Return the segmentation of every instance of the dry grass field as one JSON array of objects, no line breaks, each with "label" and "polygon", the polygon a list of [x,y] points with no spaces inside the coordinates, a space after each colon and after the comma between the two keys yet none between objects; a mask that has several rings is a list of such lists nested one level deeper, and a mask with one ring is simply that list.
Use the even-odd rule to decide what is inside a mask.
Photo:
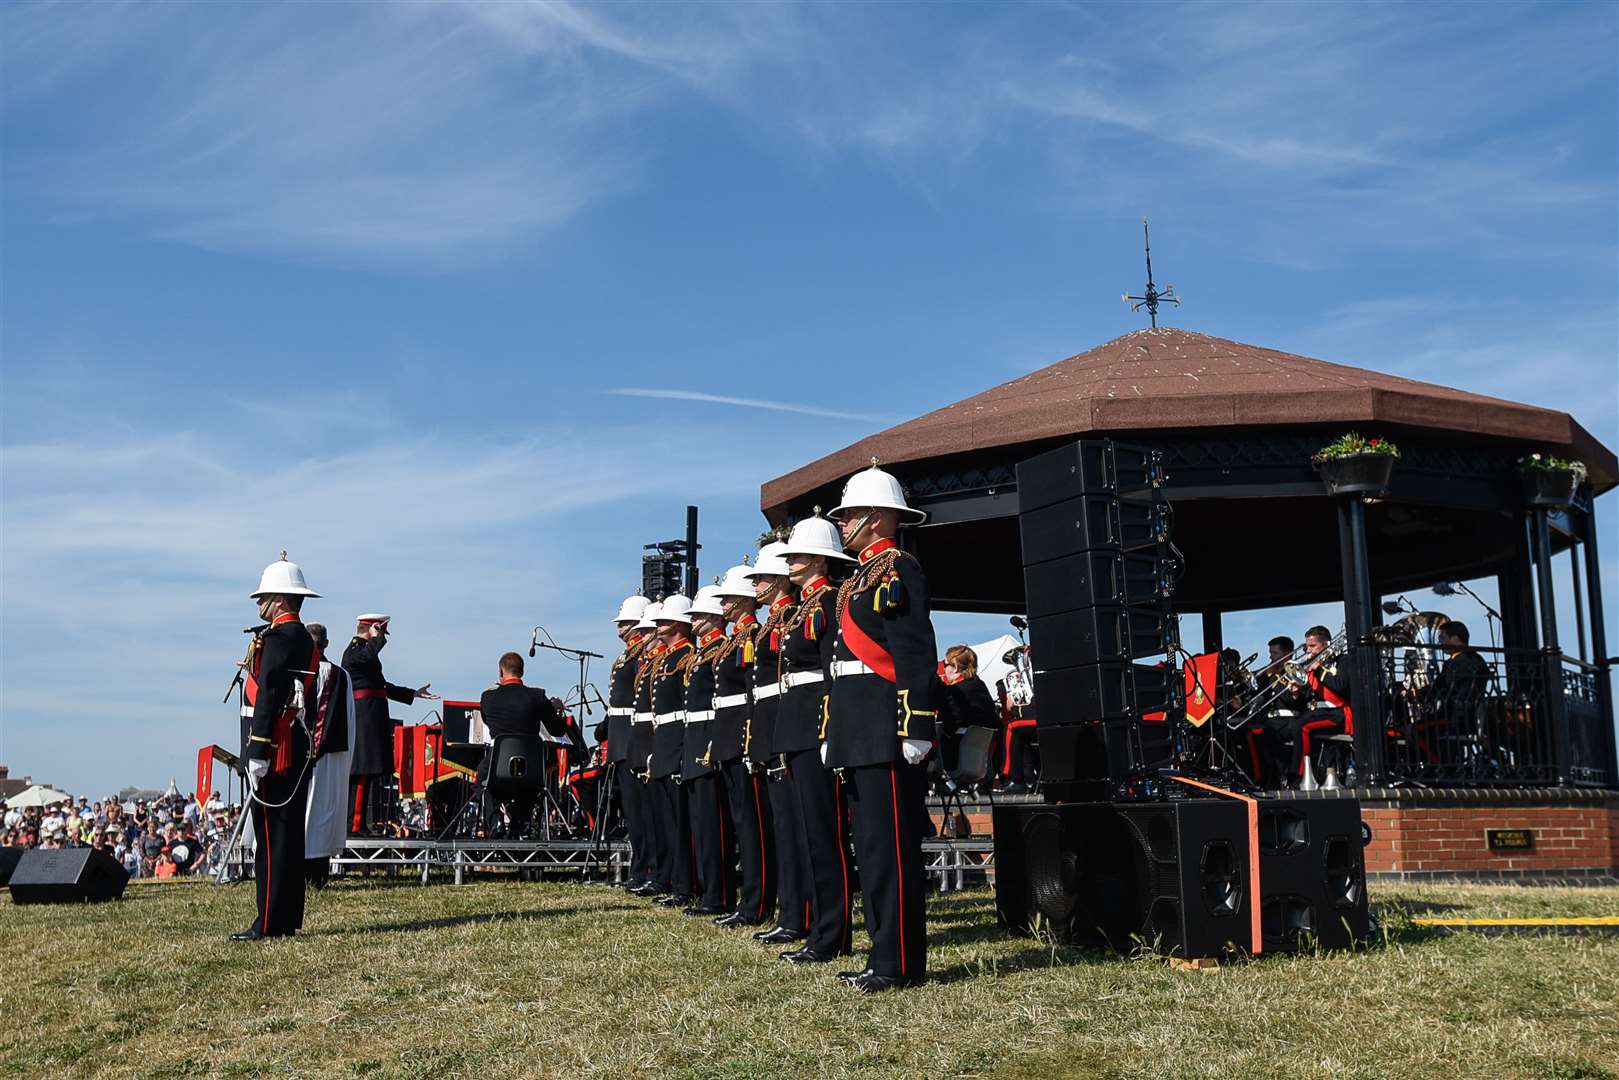
[{"label": "dry grass field", "polygon": [[0,1074],[17,1076],[738,1077],[1433,1077],[1619,1077],[1619,936],[1439,936],[1412,924],[1413,913],[1438,910],[1457,915],[1605,915],[1619,913],[1619,888],[1382,887],[1372,894],[1383,921],[1378,939],[1361,952],[1264,958],[1204,972],[1175,970],[1154,957],[1106,958],[1007,936],[995,926],[992,895],[984,890],[935,896],[929,909],[934,981],[918,991],[863,999],[836,983],[831,970],[793,970],[749,938],[600,887],[487,878],[463,887],[377,878],[346,881],[311,896],[308,928],[297,940],[235,945],[225,936],[251,919],[252,885],[133,884],[120,903],[87,907],[15,907],[0,899]]}]

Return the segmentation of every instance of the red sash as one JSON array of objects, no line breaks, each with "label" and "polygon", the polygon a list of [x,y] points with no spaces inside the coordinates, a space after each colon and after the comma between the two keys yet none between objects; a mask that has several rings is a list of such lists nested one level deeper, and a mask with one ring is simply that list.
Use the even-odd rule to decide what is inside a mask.
[{"label": "red sash", "polygon": [[1320,680],[1316,671],[1312,669],[1308,674],[1308,683],[1311,689],[1316,692],[1329,707],[1342,708],[1344,715],[1345,733],[1352,733],[1353,715],[1348,702]]},{"label": "red sash", "polygon": [[894,657],[860,628],[852,617],[852,603],[845,609],[840,623],[843,641],[860,661],[881,677],[892,683],[897,683]]}]

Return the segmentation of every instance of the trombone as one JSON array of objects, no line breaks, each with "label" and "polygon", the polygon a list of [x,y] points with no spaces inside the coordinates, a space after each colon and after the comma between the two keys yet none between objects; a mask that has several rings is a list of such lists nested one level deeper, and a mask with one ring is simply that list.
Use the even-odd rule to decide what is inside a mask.
[{"label": "trombone", "polygon": [[1253,699],[1231,715],[1227,722],[1229,727],[1236,729],[1271,711],[1285,695],[1308,686],[1310,673],[1347,651],[1347,632],[1341,629],[1321,651],[1312,656],[1308,654],[1306,644],[1301,642],[1288,656],[1272,662],[1253,674],[1254,680],[1262,684],[1268,676],[1269,682]]}]

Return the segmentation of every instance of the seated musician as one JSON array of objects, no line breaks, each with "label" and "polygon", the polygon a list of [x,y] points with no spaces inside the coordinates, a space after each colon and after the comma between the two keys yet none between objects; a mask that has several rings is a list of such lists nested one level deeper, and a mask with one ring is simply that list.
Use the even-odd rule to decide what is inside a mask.
[{"label": "seated musician", "polygon": [[[507,652],[499,660],[499,683],[483,693],[479,704],[484,725],[492,742],[503,734],[540,734],[542,730],[556,737],[565,736],[564,724],[552,702],[543,689],[525,686],[523,682],[524,660],[517,652]],[[533,813],[534,795],[510,800],[507,808],[511,821],[513,834],[521,835]],[[484,786],[483,814],[486,830],[492,832],[494,824],[499,820],[499,808],[486,789],[492,755],[486,755],[478,773],[479,783]]]},{"label": "seated musician", "polygon": [[1324,626],[1310,627],[1305,636],[1306,662],[1308,669],[1308,709],[1301,715],[1288,718],[1288,729],[1292,748],[1290,777],[1296,782],[1303,778],[1306,759],[1318,755],[1322,739],[1332,735],[1353,734],[1353,710],[1350,703],[1350,668],[1347,656],[1326,657],[1333,636]]},{"label": "seated musician", "polygon": [[997,728],[999,724],[999,713],[986,685],[978,675],[978,663],[975,651],[965,644],[957,644],[946,650],[942,674],[935,689],[935,700],[938,704],[942,763],[946,770],[954,769],[957,763],[957,753],[963,730],[970,726]]},{"label": "seated musician", "polygon": [[[1305,687],[1289,685],[1265,714],[1254,718],[1240,732],[1247,750],[1253,781],[1268,789],[1278,788],[1291,760],[1288,740],[1291,736],[1293,721],[1305,711]],[[1272,692],[1285,678],[1282,667],[1292,656],[1297,646],[1289,636],[1276,636],[1267,643],[1269,663],[1256,674],[1259,693]]]},{"label": "seated musician", "polygon": [[1431,763],[1439,761],[1431,733],[1444,728],[1464,729],[1487,692],[1492,674],[1488,662],[1470,646],[1470,631],[1466,625],[1456,620],[1441,624],[1437,632],[1439,645],[1448,655],[1437,676],[1421,695],[1421,714],[1412,726],[1412,737],[1425,760]]},{"label": "seated musician", "polygon": [[1002,659],[1012,667],[997,684],[997,695],[1005,721],[1001,738],[998,742],[996,770],[1004,779],[1003,784],[993,790],[998,795],[1027,793],[1034,789],[1039,773],[1039,761],[1032,687],[1026,673],[1032,669],[1031,650],[1025,646],[1008,651]]}]

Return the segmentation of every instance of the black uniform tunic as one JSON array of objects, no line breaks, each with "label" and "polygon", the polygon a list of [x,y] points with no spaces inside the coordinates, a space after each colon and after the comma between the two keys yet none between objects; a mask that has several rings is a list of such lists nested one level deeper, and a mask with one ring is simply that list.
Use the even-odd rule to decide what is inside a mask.
[{"label": "black uniform tunic", "polygon": [[388,700],[408,705],[415,701],[415,690],[387,683],[378,657],[387,640],[385,635],[372,638],[353,638],[343,653],[342,665],[350,676],[355,698],[355,739],[350,768],[352,776],[373,776],[392,773],[394,769],[394,724],[389,715]]},{"label": "black uniform tunic", "polygon": [[810,924],[806,947],[823,956],[843,955],[850,950],[852,885],[846,838],[847,824],[840,781],[821,761],[821,739],[833,639],[832,618],[836,594],[824,578],[807,584],[798,607],[789,621],[780,659],[785,682],[801,674],[820,675],[820,679],[784,690],[775,732],[775,749],[782,755],[796,804],[798,832],[793,852],[810,887]]},{"label": "black uniform tunic", "polygon": [[607,734],[607,761],[612,762],[624,762],[629,756],[636,690],[636,679],[639,668],[638,661],[647,646],[647,639],[637,636],[632,636],[619,656],[615,659],[611,668],[608,701]]},{"label": "black uniform tunic", "polygon": [[747,615],[734,628],[714,666],[715,715],[710,727],[711,751],[715,762],[723,766],[741,758],[744,731],[748,716],[748,694],[755,640],[760,630],[755,616]]},{"label": "black uniform tunic", "polygon": [[255,846],[256,928],[262,936],[289,936],[302,926],[304,909],[304,866],[306,805],[312,768],[307,737],[299,722],[283,722],[297,683],[310,684],[305,673],[314,670],[315,645],[296,613],[284,613],[260,636],[246,752],[249,759],[271,761],[271,771],[257,782],[252,807]]},{"label": "black uniform tunic", "polygon": [[680,896],[690,896],[694,891],[689,810],[686,794],[679,785],[681,758],[684,743],[683,722],[685,683],[695,655],[690,640],[682,640],[670,646],[657,662],[653,677],[651,702],[655,726],[650,774],[651,788],[656,797],[658,824],[661,836],[656,881],[668,891]]},{"label": "black uniform tunic", "polygon": [[654,746],[655,730],[652,708],[652,688],[658,661],[664,653],[664,644],[650,638],[635,664],[636,671],[633,689],[632,721],[628,743],[628,752],[619,781],[625,799],[627,822],[633,830],[639,823],[640,841],[631,833],[633,852],[632,881],[657,881],[657,868],[664,857],[663,846],[662,803],[647,778]]},{"label": "black uniform tunic", "polygon": [[754,615],[748,614],[738,621],[715,667],[716,703],[740,697],[740,703],[715,708],[714,754],[724,762],[726,791],[740,870],[736,911],[741,922],[755,925],[770,917],[775,910],[777,881],[773,817],[764,773],[755,770],[742,754],[750,717],[753,675],[762,628]]},{"label": "black uniform tunic", "polygon": [[[505,734],[537,735],[543,729],[559,736],[566,729],[544,689],[525,686],[518,677],[503,677],[497,686],[481,694],[480,710],[483,721],[492,741]],[[512,798],[507,804],[513,835],[524,836],[532,818],[535,801],[533,794]],[[497,822],[499,806],[486,789],[483,800],[483,820],[488,827]],[[486,754],[480,766],[478,778],[487,785],[493,754]]]},{"label": "black uniform tunic", "polygon": [[808,933],[811,884],[801,846],[802,823],[799,803],[775,749],[775,726],[780,703],[780,653],[786,620],[793,610],[792,599],[784,595],[773,602],[757,638],[752,673],[752,699],[743,741],[744,760],[752,776],[764,777],[773,832],[770,841],[774,851],[779,907],[777,925],[790,930]]},{"label": "black uniform tunic", "polygon": [[[907,764],[902,751],[903,740],[935,741],[935,714],[930,699],[937,653],[930,617],[927,585],[918,563],[885,539],[860,552],[860,567],[839,592],[836,655],[842,672],[831,687],[827,733],[828,762],[848,774],[855,807],[855,842],[871,948],[867,967],[882,976],[921,979],[926,972],[925,878],[920,845],[929,825],[926,807],[926,764]],[[869,666],[871,673],[857,671],[856,663]]]}]

